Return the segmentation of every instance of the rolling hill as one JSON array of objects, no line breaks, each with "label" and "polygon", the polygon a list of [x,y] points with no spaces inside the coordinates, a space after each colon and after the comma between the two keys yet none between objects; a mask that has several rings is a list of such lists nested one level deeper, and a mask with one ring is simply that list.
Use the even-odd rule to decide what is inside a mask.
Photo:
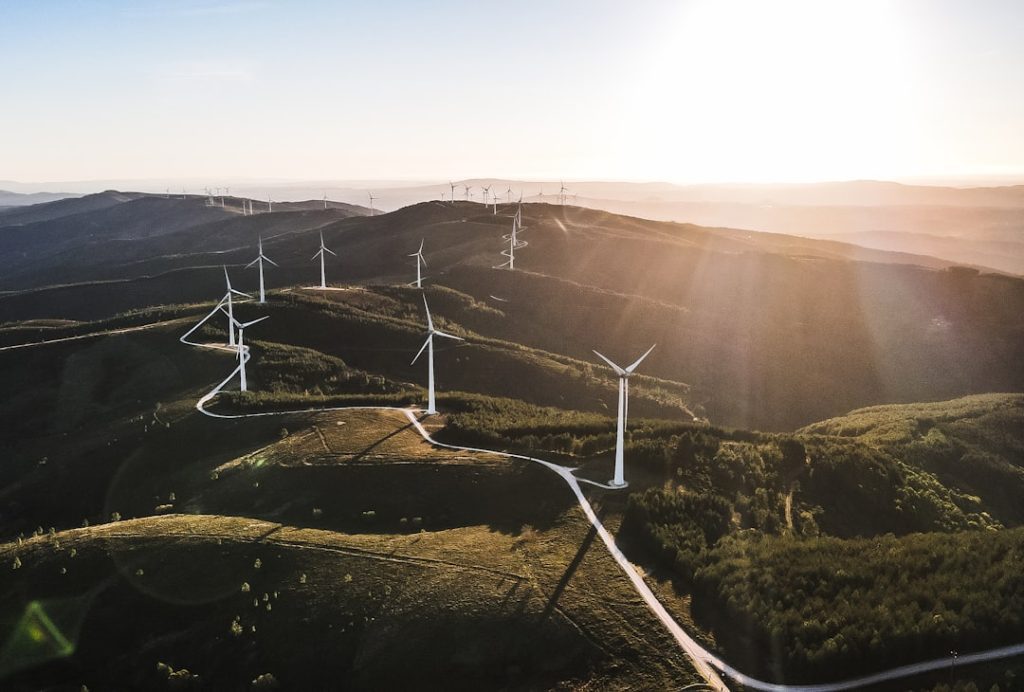
[{"label": "rolling hill", "polygon": [[[579,498],[584,498],[672,618],[711,652],[772,683],[813,682],[1017,641],[1018,563],[1024,523],[1024,405],[1022,380],[1024,281],[931,260],[796,237],[643,220],[575,207],[527,204],[515,271],[495,270],[513,209],[429,202],[378,216],[310,202],[251,216],[193,199],[124,195],[106,206],[0,227],[0,242],[22,254],[8,261],[0,303],[0,379],[7,385],[0,411],[0,559],[11,566],[0,573],[0,671],[5,687],[248,688],[269,674],[283,687],[428,687],[443,679],[447,688],[664,689],[698,681],[698,673],[596,534]],[[255,237],[270,258],[267,304],[236,295],[235,314],[241,320],[270,317],[246,331],[250,392],[232,382],[200,413],[195,402],[237,367],[232,351],[190,347],[178,340],[223,295],[223,264],[238,288],[254,290]],[[605,490],[613,459],[616,382],[591,349],[625,361],[658,343],[631,383],[626,492]],[[424,364],[409,364],[424,338],[424,297],[438,327],[466,340],[437,348],[438,418],[396,410],[423,402]],[[224,343],[226,318],[218,314],[191,337],[197,344]],[[551,468],[501,451],[565,464],[583,488],[578,498]],[[309,259],[324,233],[329,289],[311,288],[319,267]],[[425,241],[427,285],[418,291],[409,257]],[[957,579],[968,554],[977,556],[975,579]]]},{"label": "rolling hill", "polygon": [[[426,203],[382,215],[333,218],[344,211],[316,209],[205,220],[225,210],[204,208],[199,200],[140,199],[125,203],[167,206],[172,220],[138,233],[125,210],[122,237],[67,239],[63,253],[53,253],[48,244],[31,245],[34,260],[24,269],[10,268],[2,283],[11,290],[0,298],[0,320],[95,319],[155,304],[201,301],[222,293],[221,263],[236,267],[254,258],[254,236],[263,234],[265,253],[281,266],[267,271],[271,287],[311,285],[318,269],[310,260],[320,233],[339,256],[329,258],[329,280],[370,285],[413,279],[406,255],[426,240],[428,282],[452,287],[497,312],[467,315],[468,327],[487,335],[593,363],[592,348],[628,353],[655,342],[662,344],[649,364],[650,374],[689,385],[704,415],[721,424],[768,429],[790,429],[865,405],[938,399],[996,390],[1024,388],[1024,341],[1018,316],[1024,308],[1024,282],[917,257],[868,250],[836,242],[642,220],[579,208],[529,204],[524,207],[527,246],[519,254],[516,273],[492,271],[511,219],[472,203]],[[251,287],[255,274],[235,271],[235,284]],[[0,229],[0,243],[16,243],[10,229]],[[66,288],[38,287],[43,283],[76,283]]]}]

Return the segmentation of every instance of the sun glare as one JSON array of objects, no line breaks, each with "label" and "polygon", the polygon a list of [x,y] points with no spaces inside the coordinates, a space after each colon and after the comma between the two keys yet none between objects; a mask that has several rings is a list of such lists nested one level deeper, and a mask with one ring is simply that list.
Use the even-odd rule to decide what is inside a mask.
[{"label": "sun glare", "polygon": [[651,57],[640,94],[623,119],[622,164],[630,169],[652,171],[669,180],[801,180],[900,173],[913,142],[913,104],[907,46],[894,4],[880,1],[854,2],[705,0],[685,5]]}]

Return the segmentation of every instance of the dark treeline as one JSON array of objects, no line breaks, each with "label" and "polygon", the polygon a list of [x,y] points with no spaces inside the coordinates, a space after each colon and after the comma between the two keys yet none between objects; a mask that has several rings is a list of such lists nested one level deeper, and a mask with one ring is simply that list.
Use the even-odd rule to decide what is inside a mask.
[{"label": "dark treeline", "polygon": [[[768,657],[763,670],[784,670],[786,681],[838,679],[915,661],[944,657],[951,649],[963,653],[1013,643],[1024,637],[1024,528],[1001,531],[919,534],[848,540],[825,537],[800,539],[759,535],[727,536],[718,542],[695,572],[695,602],[704,616],[730,624],[716,630],[716,636],[731,654],[739,655],[754,642],[754,650]],[[743,632],[743,638],[729,640],[730,632]]]}]

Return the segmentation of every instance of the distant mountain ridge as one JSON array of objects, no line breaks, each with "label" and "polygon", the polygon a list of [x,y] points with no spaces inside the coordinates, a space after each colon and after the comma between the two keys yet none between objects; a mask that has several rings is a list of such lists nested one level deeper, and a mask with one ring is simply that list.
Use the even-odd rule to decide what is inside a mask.
[{"label": "distant mountain ridge", "polygon": [[74,193],[55,192],[18,193],[0,189],[0,207],[11,207],[31,205],[48,202],[71,197],[82,196]]}]

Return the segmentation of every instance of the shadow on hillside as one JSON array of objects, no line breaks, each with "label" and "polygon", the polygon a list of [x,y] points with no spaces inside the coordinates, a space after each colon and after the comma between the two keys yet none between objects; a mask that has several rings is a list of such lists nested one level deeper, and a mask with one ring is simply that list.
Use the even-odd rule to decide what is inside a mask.
[{"label": "shadow on hillside", "polygon": [[351,462],[357,462],[366,458],[371,452],[382,444],[408,430],[413,427],[413,423],[409,423],[385,435],[354,455]]},{"label": "shadow on hillside", "polygon": [[540,617],[539,623],[545,622],[556,609],[560,598],[568,584],[578,569],[590,548],[597,534],[596,528],[591,525],[579,548],[560,579],[550,597],[543,612]]}]

